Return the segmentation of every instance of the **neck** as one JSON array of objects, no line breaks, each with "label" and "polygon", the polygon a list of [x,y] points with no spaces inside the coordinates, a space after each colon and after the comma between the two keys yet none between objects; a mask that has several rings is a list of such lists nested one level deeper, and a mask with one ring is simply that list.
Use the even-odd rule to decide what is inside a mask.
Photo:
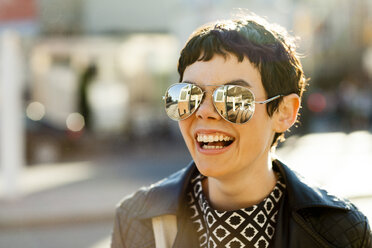
[{"label": "neck", "polygon": [[277,180],[274,172],[272,168],[271,156],[269,154],[264,161],[259,162],[246,167],[243,171],[232,176],[227,176],[223,178],[216,178],[208,177],[203,182],[203,190],[210,203],[216,210],[225,211],[234,210],[248,207],[256,204],[262,201],[274,188]]}]

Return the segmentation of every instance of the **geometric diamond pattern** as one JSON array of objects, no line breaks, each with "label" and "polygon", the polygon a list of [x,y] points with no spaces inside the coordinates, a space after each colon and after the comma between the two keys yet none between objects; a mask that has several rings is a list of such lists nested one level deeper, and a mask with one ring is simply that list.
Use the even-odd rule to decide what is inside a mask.
[{"label": "geometric diamond pattern", "polygon": [[208,212],[206,216],[206,221],[208,225],[208,227],[210,227],[217,221],[216,219],[211,212]]},{"label": "geometric diamond pattern", "polygon": [[216,238],[220,241],[221,241],[229,235],[230,233],[225,227],[221,225],[222,226],[220,226],[215,229],[214,229],[213,233]]},{"label": "geometric diamond pattern", "polygon": [[208,239],[207,237],[207,233],[202,234],[199,238],[200,246],[201,247],[205,247],[207,244]]},{"label": "geometric diamond pattern", "polygon": [[196,220],[193,222],[194,226],[194,227],[198,233],[199,232],[202,230],[203,230],[202,220],[201,219],[197,219],[199,220]]},{"label": "geometric diamond pattern", "polygon": [[262,236],[261,236],[259,240],[254,244],[254,247],[259,248],[264,248],[269,246],[269,244],[267,240]]},{"label": "geometric diamond pattern", "polygon": [[245,247],[244,243],[242,241],[235,237],[236,238],[234,238],[228,243],[226,247],[231,248],[241,248]]},{"label": "geometric diamond pattern", "polygon": [[261,227],[264,227],[262,226],[266,223],[267,217],[266,218],[265,214],[262,210],[257,213],[257,214],[254,218],[255,222]]},{"label": "geometric diamond pattern", "polygon": [[208,248],[217,248],[217,244],[216,243],[213,239],[209,239],[208,242]]},{"label": "geometric diamond pattern", "polygon": [[276,212],[272,215],[271,220],[271,221],[275,223],[275,222],[277,218],[277,212]]},{"label": "geometric diamond pattern", "polygon": [[196,206],[194,205],[191,206],[192,212],[191,210],[192,213],[191,218],[194,218],[199,215],[199,211],[198,213]]},{"label": "geometric diamond pattern", "polygon": [[236,228],[244,222],[244,217],[240,215],[236,212],[233,212],[230,217],[226,220],[228,224],[236,229]]},{"label": "geometric diamond pattern", "polygon": [[245,237],[246,237],[248,241],[252,241],[253,238],[257,235],[258,231],[253,225],[249,223],[243,230],[241,234]]},{"label": "geometric diamond pattern", "polygon": [[198,195],[202,190],[202,185],[200,181],[197,181],[195,185],[194,186],[194,195]]},{"label": "geometric diamond pattern", "polygon": [[274,204],[273,201],[269,198],[268,198],[264,205],[265,210],[267,214],[271,214],[270,213],[273,209]]},{"label": "geometric diamond pattern", "polygon": [[270,243],[274,236],[278,210],[283,195],[285,191],[285,185],[281,176],[277,174],[278,181],[271,193],[261,202],[255,205],[242,209],[230,211],[218,211],[212,208],[204,194],[202,188],[202,181],[205,177],[196,171],[192,177],[188,191],[188,202],[190,213],[189,215],[194,225],[194,229],[199,238],[199,244],[201,248],[224,247],[233,248],[248,247],[265,248],[269,247]]},{"label": "geometric diamond pattern", "polygon": [[271,239],[273,237],[274,233],[274,227],[270,224],[268,224],[265,230],[266,235]]}]

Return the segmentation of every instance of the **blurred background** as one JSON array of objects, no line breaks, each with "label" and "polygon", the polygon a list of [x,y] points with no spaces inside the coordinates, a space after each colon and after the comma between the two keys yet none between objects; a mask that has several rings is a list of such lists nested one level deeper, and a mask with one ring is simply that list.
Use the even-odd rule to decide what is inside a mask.
[{"label": "blurred background", "polygon": [[1,0],[0,5],[0,247],[64,247],[95,248],[108,247],[116,203],[124,196],[177,170],[190,161],[190,157],[179,133],[177,124],[167,119],[160,99],[167,86],[178,81],[176,66],[180,51],[192,30],[205,23],[243,12],[240,8],[251,11],[285,27],[293,34],[300,37],[299,46],[305,73],[310,79],[310,85],[303,100],[300,121],[291,131],[286,142],[279,147],[277,154],[293,168],[333,192],[350,199],[372,219],[372,0],[366,0],[252,0],[248,1],[198,0],[127,1],[123,0]]}]

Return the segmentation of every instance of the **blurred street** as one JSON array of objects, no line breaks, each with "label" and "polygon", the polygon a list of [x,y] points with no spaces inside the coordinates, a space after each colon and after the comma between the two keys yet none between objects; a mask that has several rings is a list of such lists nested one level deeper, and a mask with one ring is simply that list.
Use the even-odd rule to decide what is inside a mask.
[{"label": "blurred street", "polygon": [[121,198],[140,187],[154,182],[171,173],[176,171],[189,162],[190,158],[183,143],[168,146],[163,142],[159,144],[138,144],[133,147],[124,147],[121,154],[107,154],[92,158],[88,161],[65,163],[49,165],[36,165],[26,168],[22,178],[25,184],[21,186],[26,194],[22,197],[13,201],[0,201],[0,247],[14,248],[21,247],[37,248],[46,247],[77,247],[81,248],[88,247],[107,247],[108,238],[111,232],[115,207]]},{"label": "blurred street", "polygon": [[[27,168],[22,176],[22,190],[24,194],[21,198],[10,201],[0,200],[0,247],[13,248],[23,247],[34,248],[65,247],[88,248],[97,248],[108,247],[112,226],[115,205],[122,197],[132,192],[141,186],[150,184],[179,169],[191,160],[183,143],[180,139],[175,141],[170,145],[162,141],[157,144],[142,143],[122,146],[122,152],[101,154],[79,162],[64,163],[49,165],[35,165]],[[372,182],[370,178],[372,171],[372,135],[367,132],[355,132],[350,134],[338,133],[324,133],[290,137],[282,148],[277,151],[278,155],[291,165],[291,167],[334,192],[348,197],[372,219]]]},{"label": "blurred street", "polygon": [[56,0],[14,0],[0,2],[0,248],[101,248],[109,246],[116,204],[126,195],[145,185],[151,184],[188,164],[191,159],[179,133],[177,123],[170,120],[165,113],[162,98],[168,86],[178,81],[177,63],[181,49],[193,30],[206,23],[217,20],[257,14],[289,31],[296,39],[303,69],[310,84],[301,100],[300,125],[291,131],[291,136],[277,151],[277,155],[292,168],[332,192],[349,198],[372,220],[372,63],[372,1],[365,0],[317,1],[257,1],[182,1]]}]

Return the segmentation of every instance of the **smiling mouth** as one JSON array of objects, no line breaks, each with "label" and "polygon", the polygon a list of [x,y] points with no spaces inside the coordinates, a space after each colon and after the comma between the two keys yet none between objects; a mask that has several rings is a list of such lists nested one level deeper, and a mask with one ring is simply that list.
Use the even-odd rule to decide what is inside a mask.
[{"label": "smiling mouth", "polygon": [[224,134],[219,133],[209,134],[204,134],[198,133],[196,138],[199,145],[202,149],[221,149],[226,147],[230,145],[235,141],[234,137],[228,136]]}]

